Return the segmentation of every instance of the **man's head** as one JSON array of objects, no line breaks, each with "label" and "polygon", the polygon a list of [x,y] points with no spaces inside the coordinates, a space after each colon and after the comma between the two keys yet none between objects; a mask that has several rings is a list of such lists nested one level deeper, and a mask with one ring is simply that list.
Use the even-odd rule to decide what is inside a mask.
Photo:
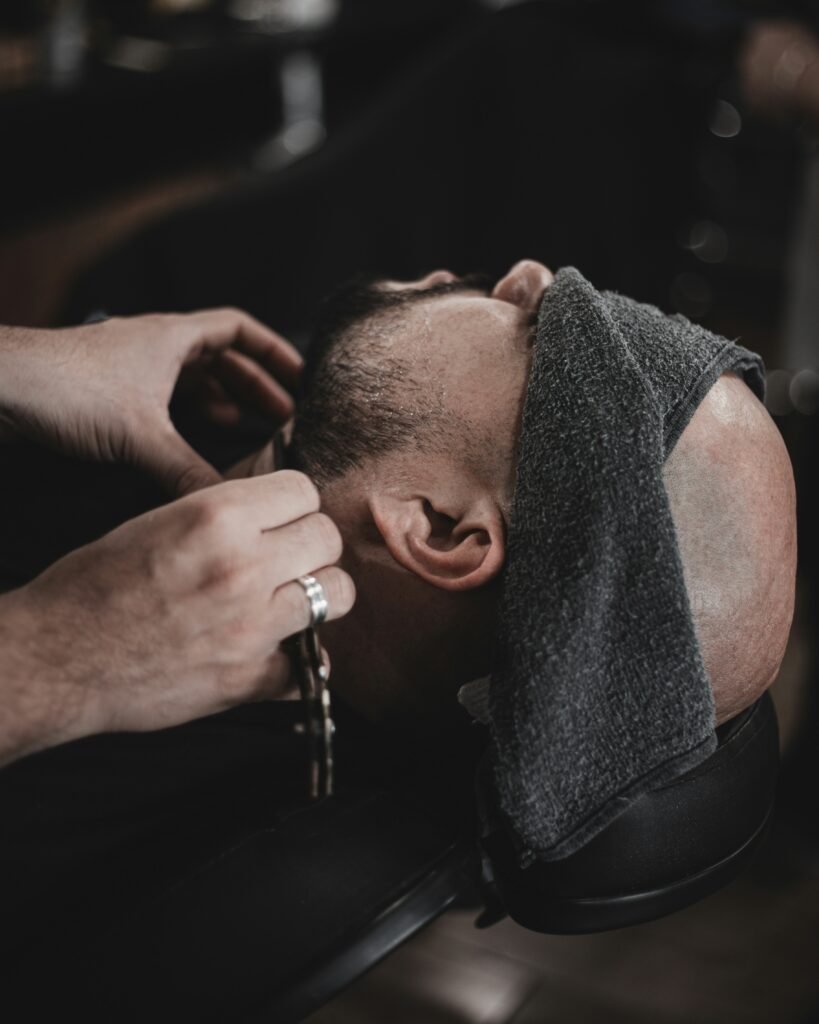
[{"label": "man's head", "polygon": [[[348,620],[326,631],[337,687],[372,714],[437,718],[448,707],[455,709],[454,693],[461,684],[489,672],[497,592],[514,489],[520,422],[530,366],[536,314],[552,272],[534,261],[522,261],[493,287],[441,271],[408,285],[389,282],[352,286],[327,306],[307,372],[305,395],[295,422],[294,453],[321,486],[325,510],[338,522],[346,541],[346,566],[357,581],[358,603]],[[771,682],[781,659],[792,613],[794,557],[793,494],[789,463],[778,434],[763,408],[742,381],[726,375],[713,387],[685,431],[666,466],[666,477],[695,623],[721,721],[736,713]]]}]

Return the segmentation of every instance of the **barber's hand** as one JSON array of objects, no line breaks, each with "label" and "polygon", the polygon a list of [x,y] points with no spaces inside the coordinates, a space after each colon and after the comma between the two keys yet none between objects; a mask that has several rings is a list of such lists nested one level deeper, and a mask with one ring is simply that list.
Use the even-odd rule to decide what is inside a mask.
[{"label": "barber's hand", "polygon": [[[331,619],[345,615],[356,596],[351,578],[334,564],[343,549],[337,527],[319,510],[319,497],[313,484],[301,473],[284,471],[257,478],[220,484],[136,518],[96,542],[66,556],[25,587],[0,598],[0,687],[5,679],[10,645],[16,654],[25,702],[53,708],[52,721],[35,729],[14,755],[99,731],[156,729],[177,724],[242,702],[287,696],[292,686],[289,659],[280,651],[281,640],[309,625],[309,604],[297,577],[310,573],[323,585]],[[9,701],[0,699],[0,711],[9,711]],[[0,763],[4,759],[0,734]]]},{"label": "barber's hand", "polygon": [[115,318],[101,323],[55,331],[0,329],[0,434],[19,433],[84,458],[107,461],[124,461],[144,468],[162,481],[172,495],[182,495],[219,481],[221,476],[182,439],[171,423],[167,407],[179,379],[181,389],[194,394],[207,413],[220,424],[236,422],[244,409],[259,413],[280,424],[293,413],[293,402],[286,389],[296,386],[303,359],[289,343],[246,314],[229,308],[194,313]]}]

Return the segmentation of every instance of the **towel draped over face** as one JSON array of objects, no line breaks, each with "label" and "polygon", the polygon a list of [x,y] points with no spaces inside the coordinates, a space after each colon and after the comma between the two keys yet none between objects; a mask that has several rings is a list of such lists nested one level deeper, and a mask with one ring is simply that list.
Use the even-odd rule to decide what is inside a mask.
[{"label": "towel draped over face", "polygon": [[598,292],[574,268],[561,269],[542,301],[522,423],[517,476],[500,604],[498,646],[489,692],[489,769],[495,804],[525,859],[561,860],[585,844],[642,793],[681,774],[711,753],[716,746],[713,698],[696,637],[662,467],[701,400],[723,372],[734,371],[762,398],[764,366],[756,355],[685,320],[612,293]]}]

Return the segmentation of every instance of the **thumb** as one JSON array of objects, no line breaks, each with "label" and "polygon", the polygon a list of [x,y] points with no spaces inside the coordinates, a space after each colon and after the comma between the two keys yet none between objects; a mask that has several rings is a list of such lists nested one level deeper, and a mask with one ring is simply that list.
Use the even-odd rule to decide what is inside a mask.
[{"label": "thumb", "polygon": [[171,429],[158,438],[144,438],[142,447],[136,454],[136,462],[159,480],[174,497],[181,497],[212,485],[222,482],[223,478],[214,467],[199,455],[175,430]]}]

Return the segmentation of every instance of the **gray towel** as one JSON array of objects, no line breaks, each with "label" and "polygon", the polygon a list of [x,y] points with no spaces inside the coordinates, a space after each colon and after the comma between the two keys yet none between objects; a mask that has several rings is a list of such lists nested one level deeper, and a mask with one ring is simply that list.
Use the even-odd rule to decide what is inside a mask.
[{"label": "gray towel", "polygon": [[706,392],[726,369],[739,373],[761,398],[765,384],[759,357],[686,321],[612,293],[599,293],[572,267],[560,271],[542,302],[523,418],[517,479],[500,607],[498,650],[490,687],[490,773],[502,818],[516,840],[524,859],[554,860],[569,856],[607,825],[640,794],[688,770],[716,748],[713,700],[694,630],[673,523],[662,474],[664,462]]}]

